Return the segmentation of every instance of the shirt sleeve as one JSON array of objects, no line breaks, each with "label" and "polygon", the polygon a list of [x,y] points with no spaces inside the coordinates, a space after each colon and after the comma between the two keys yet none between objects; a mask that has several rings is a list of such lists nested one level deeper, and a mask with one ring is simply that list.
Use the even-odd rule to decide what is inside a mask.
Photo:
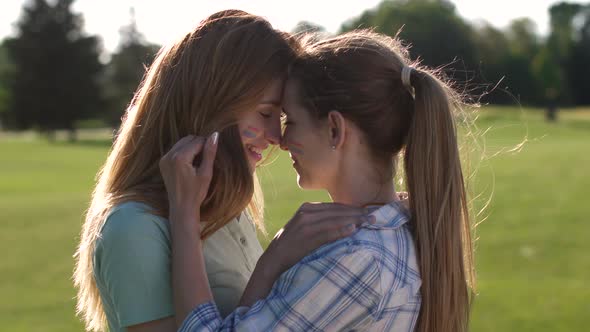
[{"label": "shirt sleeve", "polygon": [[285,273],[278,279],[268,297],[255,303],[252,307],[240,307],[223,320],[213,302],[201,304],[185,319],[179,331],[185,332],[193,331],[302,331],[349,330],[362,323],[376,313],[381,296],[379,266],[369,251],[360,251],[349,253],[336,257],[324,257],[307,262],[301,262]]},{"label": "shirt sleeve", "polygon": [[121,326],[125,327],[159,319],[174,315],[173,298],[171,283],[171,252],[169,231],[165,220],[134,207],[117,210],[108,217],[95,251],[95,273],[101,296],[109,302],[115,315]]}]

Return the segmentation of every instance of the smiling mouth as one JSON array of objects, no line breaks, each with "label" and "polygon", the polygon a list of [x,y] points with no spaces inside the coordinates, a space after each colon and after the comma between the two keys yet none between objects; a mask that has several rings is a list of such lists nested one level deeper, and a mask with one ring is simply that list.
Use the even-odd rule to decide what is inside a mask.
[{"label": "smiling mouth", "polygon": [[258,162],[259,161],[262,159],[262,153],[264,149],[256,147],[251,145],[247,145],[246,147],[250,156],[255,160]]}]

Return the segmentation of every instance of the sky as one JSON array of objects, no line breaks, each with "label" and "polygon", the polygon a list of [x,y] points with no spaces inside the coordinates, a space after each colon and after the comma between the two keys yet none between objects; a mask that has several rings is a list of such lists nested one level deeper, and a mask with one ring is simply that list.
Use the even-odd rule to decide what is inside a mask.
[{"label": "sky", "polygon": [[[97,34],[102,38],[104,48],[109,52],[114,51],[119,43],[119,28],[129,23],[129,8],[134,7],[138,27],[148,41],[162,45],[175,40],[198,24],[200,20],[217,11],[231,8],[244,10],[265,17],[278,29],[289,31],[300,21],[305,20],[321,25],[331,32],[336,32],[345,21],[361,14],[364,10],[376,7],[382,0],[347,0],[331,1],[309,0],[286,1],[272,0],[252,0],[248,1],[228,0],[141,0],[78,0],[74,3],[73,10],[84,15],[86,33]],[[558,0],[452,0],[459,14],[471,22],[480,22],[484,20],[499,28],[506,27],[513,18],[529,17],[536,23],[538,34],[547,35],[549,21],[548,10],[551,4],[559,2]],[[19,18],[22,6],[28,0],[1,0],[0,5],[0,39],[14,34],[14,24]]]}]

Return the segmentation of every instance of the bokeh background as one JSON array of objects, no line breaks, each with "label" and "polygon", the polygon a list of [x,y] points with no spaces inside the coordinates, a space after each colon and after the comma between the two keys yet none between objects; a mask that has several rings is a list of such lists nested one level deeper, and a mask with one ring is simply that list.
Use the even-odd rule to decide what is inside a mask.
[{"label": "bokeh background", "polygon": [[[587,331],[590,325],[590,227],[588,223],[590,183],[590,3],[543,0],[515,1],[447,0],[287,1],[167,1],[13,0],[0,2],[0,253],[0,331],[83,331],[83,326],[75,315],[75,291],[72,285],[73,255],[96,174],[111,146],[112,136],[146,69],[159,47],[178,38],[205,17],[221,9],[237,8],[267,17],[275,27],[290,32],[319,31],[329,36],[360,27],[402,37],[411,47],[412,59],[420,58],[424,64],[442,68],[471,102],[482,106],[467,108],[476,125],[460,132],[476,134],[465,142],[477,236],[476,251],[478,282],[471,331]],[[264,246],[303,201],[328,200],[326,193],[301,191],[296,185],[296,176],[285,152],[274,151],[259,172],[266,198],[266,222],[271,236],[259,236]]]}]

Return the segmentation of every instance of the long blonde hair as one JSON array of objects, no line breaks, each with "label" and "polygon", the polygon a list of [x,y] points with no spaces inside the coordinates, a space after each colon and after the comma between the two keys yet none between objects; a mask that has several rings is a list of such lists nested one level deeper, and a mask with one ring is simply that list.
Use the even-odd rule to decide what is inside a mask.
[{"label": "long blonde hair", "polygon": [[[332,38],[304,44],[304,55],[292,65],[289,78],[299,82],[299,93],[304,105],[319,119],[325,118],[331,110],[336,110],[362,130],[376,164],[386,169],[390,181],[395,175],[395,160],[402,155],[411,211],[411,226],[415,241],[422,283],[421,290],[422,303],[417,325],[417,332],[462,332],[468,329],[472,292],[475,286],[471,226],[453,111],[457,109],[459,98],[435,73],[409,60],[408,51],[399,40],[369,31],[357,30]],[[407,65],[413,67],[410,78],[412,88],[405,87],[401,79],[402,68]]]},{"label": "long blonde hair", "polygon": [[93,257],[95,246],[108,213],[113,207],[127,201],[145,202],[156,215],[167,217],[168,211],[167,193],[158,167],[158,161],[179,139],[189,134],[204,136],[220,130],[220,140],[209,192],[201,208],[201,216],[207,223],[203,230],[203,238],[208,237],[242,212],[247,207],[259,228],[263,230],[262,217],[262,202],[259,185],[248,164],[237,127],[237,120],[240,114],[254,109],[267,85],[274,79],[285,75],[288,65],[294,57],[294,44],[288,35],[275,30],[262,18],[238,10],[228,10],[211,15],[177,42],[161,49],[146,75],[127,112],[108,158],[97,176],[97,182],[81,233],[81,239],[75,257],[74,283],[78,289],[77,312],[85,321],[87,330],[106,330],[106,317],[93,273]]}]

